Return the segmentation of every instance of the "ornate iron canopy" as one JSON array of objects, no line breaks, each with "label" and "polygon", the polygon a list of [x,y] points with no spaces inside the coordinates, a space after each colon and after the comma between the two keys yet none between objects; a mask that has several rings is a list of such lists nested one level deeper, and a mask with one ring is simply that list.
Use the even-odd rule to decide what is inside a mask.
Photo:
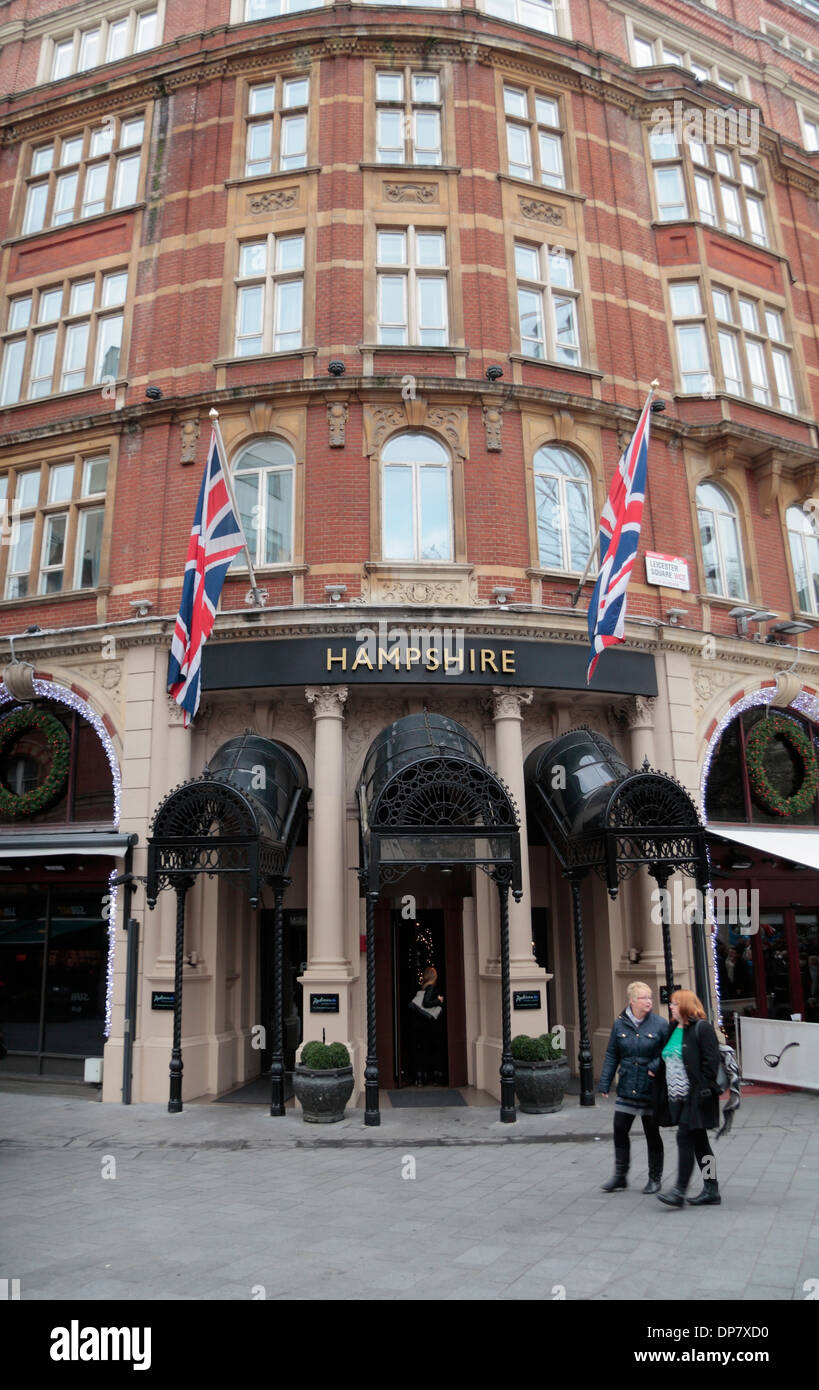
[{"label": "ornate iron canopy", "polygon": [[285,876],[309,797],[306,773],[300,759],[272,741],[247,732],[221,746],[202,775],[181,784],[167,795],[155,812],[148,841],[147,901],[152,908],[160,891],[203,873],[247,876],[248,895],[253,908],[258,905],[261,883]]},{"label": "ornate iron canopy", "polygon": [[647,761],[639,772],[632,772],[606,738],[583,726],[534,751],[525,762],[528,805],[567,873],[580,876],[592,868],[606,883],[611,897],[616,897],[620,881],[633,875],[642,864],[656,877],[668,877],[675,869],[693,876],[702,888],[708,883],[709,873],[704,828],[688,792],[672,776],[649,769]]},{"label": "ornate iron canopy", "polygon": [[377,892],[379,883],[393,881],[412,869],[434,866],[477,865],[497,879],[505,879],[516,894],[521,890],[519,826],[514,800],[498,776],[487,767],[477,743],[463,727],[445,716],[425,712],[396,721],[379,734],[368,750],[358,787],[363,891]]}]

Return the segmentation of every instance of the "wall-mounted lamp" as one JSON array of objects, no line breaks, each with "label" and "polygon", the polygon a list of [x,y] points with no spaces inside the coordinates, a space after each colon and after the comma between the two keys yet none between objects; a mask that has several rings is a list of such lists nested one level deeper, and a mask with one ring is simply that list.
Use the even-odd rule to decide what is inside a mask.
[{"label": "wall-mounted lamp", "polygon": [[670,625],[677,626],[682,625],[682,619],[687,616],[687,611],[680,608],[670,608],[667,612],[666,616]]},{"label": "wall-mounted lamp", "polygon": [[143,599],[131,600],[129,605],[134,611],[134,617],[142,618],[147,616],[149,612],[154,606],[153,602]]},{"label": "wall-mounted lamp", "polygon": [[[737,635],[745,637],[750,636],[748,623],[753,622],[758,623],[774,619],[777,615],[766,610],[755,610],[748,607],[738,606],[729,611],[729,615],[735,619],[737,624]],[[754,634],[755,639],[761,640],[761,634]]]},{"label": "wall-mounted lamp", "polygon": [[348,591],[345,584],[329,584],[325,586],[325,591],[332,602],[339,602],[344,594]]},{"label": "wall-mounted lamp", "polygon": [[504,606],[515,593],[515,589],[511,587],[498,586],[493,588],[493,592],[496,602],[499,606]]},{"label": "wall-mounted lamp", "polygon": [[786,620],[772,625],[770,629],[766,641],[775,641],[774,634],[789,635],[793,635],[811,630],[812,625],[796,620]]}]

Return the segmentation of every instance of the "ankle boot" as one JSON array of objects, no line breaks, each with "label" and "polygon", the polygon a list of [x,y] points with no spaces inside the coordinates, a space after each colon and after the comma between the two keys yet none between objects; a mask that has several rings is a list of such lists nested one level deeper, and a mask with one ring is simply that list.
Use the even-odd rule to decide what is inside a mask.
[{"label": "ankle boot", "polygon": [[690,1205],[698,1205],[721,1204],[721,1196],[719,1192],[718,1184],[717,1180],[711,1179],[704,1179],[704,1184],[702,1192],[696,1197],[687,1199]]},{"label": "ankle boot", "polygon": [[666,1193],[661,1193],[657,1194],[657,1199],[667,1205],[679,1208],[683,1206],[685,1201],[685,1195],[683,1191],[677,1187]]},{"label": "ankle boot", "polygon": [[615,1170],[614,1174],[606,1183],[601,1186],[601,1190],[605,1192],[611,1192],[627,1188],[627,1174],[629,1165],[627,1159],[623,1160],[618,1156],[615,1157]]},{"label": "ankle boot", "polygon": [[649,1171],[648,1180],[642,1190],[643,1194],[653,1195],[658,1193],[661,1189],[662,1167],[658,1168],[650,1164]]}]

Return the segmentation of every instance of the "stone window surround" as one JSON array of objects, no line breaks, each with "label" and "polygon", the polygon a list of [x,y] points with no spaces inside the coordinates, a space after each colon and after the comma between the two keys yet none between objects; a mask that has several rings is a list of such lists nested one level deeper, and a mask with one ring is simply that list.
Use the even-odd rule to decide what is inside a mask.
[{"label": "stone window surround", "polygon": [[[51,74],[55,44],[71,36],[75,36],[75,52],[79,34],[105,22],[110,23],[144,10],[157,10],[156,43],[149,52],[162,45],[164,32],[166,0],[132,0],[132,4],[124,4],[113,10],[108,0],[94,0],[91,4],[83,5],[82,10],[73,23],[66,23],[67,17],[65,10],[57,11],[47,16],[47,27],[39,31],[43,33],[35,85],[39,86],[54,81],[65,81],[79,75],[75,70],[66,78],[52,79]],[[96,73],[100,67],[109,67],[109,63],[101,63],[84,71]],[[111,62],[125,61],[134,54],[130,49],[123,58]]]},{"label": "stone window surround", "polygon": [[[44,473],[53,465],[72,462],[79,467],[80,491],[82,486],[83,465],[85,460],[108,456],[108,465],[105,493],[82,499],[75,490],[70,500],[62,503],[37,502],[29,572],[35,576],[33,590],[27,597],[5,598],[6,577],[12,546],[8,544],[0,545],[0,605],[2,609],[90,596],[108,593],[118,448],[118,436],[102,436],[93,443],[83,443],[81,447],[72,448],[57,441],[44,445],[39,440],[30,454],[16,453],[4,460],[2,474],[8,478],[13,473],[29,472],[39,464]],[[48,514],[68,511],[70,515],[65,571],[72,579],[71,585],[56,593],[40,594],[38,584],[44,525],[44,519]],[[80,511],[105,508],[98,583],[94,588],[75,589],[72,582],[75,569],[75,546]],[[4,540],[11,540],[11,534],[2,536]],[[13,526],[13,516],[9,523],[9,531]]]},{"label": "stone window surround", "polygon": [[[21,331],[7,329],[11,301],[35,295],[37,291],[66,286],[89,279],[95,279],[94,302],[89,316],[94,321],[105,314],[105,310],[98,302],[98,282],[106,275],[124,272],[127,276],[126,298],[121,306],[110,306],[122,313],[123,323],[117,377],[111,385],[115,389],[117,408],[124,399],[123,391],[127,381],[123,368],[128,359],[131,323],[133,319],[136,278],[120,253],[92,263],[81,263],[65,271],[42,274],[14,282],[7,282],[5,288],[5,304],[0,307],[4,329],[2,336],[3,351],[0,355],[0,371],[5,344],[10,337],[32,336],[39,325],[31,322]],[[22,394],[19,400],[8,404],[2,409],[19,409],[56,398],[94,391],[99,394],[102,383],[92,381],[66,391],[54,390],[46,395],[35,397]],[[67,314],[56,320],[59,333],[52,384],[58,383],[57,370],[61,356]],[[27,389],[32,353],[27,349],[21,388]],[[93,365],[94,353],[89,342],[86,361],[86,374]]]},{"label": "stone window surround", "polygon": [[[36,231],[23,232],[28,186],[45,179],[53,182],[60,171],[55,165],[45,176],[31,173],[34,151],[51,143],[55,148],[59,142],[79,135],[84,139],[101,125],[99,120],[52,132],[50,136],[37,136],[27,139],[21,151],[17,169],[29,171],[21,175],[9,224],[10,228],[19,228],[18,235],[6,241],[61,232],[62,228],[90,223],[96,219],[125,212],[146,205],[139,196],[135,202],[119,207],[109,206],[104,211],[85,218],[81,216],[55,226],[48,223]],[[78,167],[83,172],[89,164],[100,163],[107,157],[109,163],[115,163],[119,154],[132,155],[140,151],[142,156],[137,183],[138,194],[145,180],[146,154],[150,139],[151,110],[140,104],[137,108],[111,113],[115,118],[117,135],[123,124],[140,118],[144,121],[143,139],[140,146],[127,147],[121,152],[116,139],[107,156],[92,157],[89,153],[82,158]],[[49,206],[53,206],[53,191],[49,191]],[[110,191],[113,200],[113,186]]]},{"label": "stone window surround", "polygon": [[[672,331],[676,322],[672,314],[669,289],[671,283],[697,283],[702,306],[701,313],[695,317],[704,322],[711,376],[714,382],[714,394],[774,414],[782,414],[791,420],[802,418],[801,403],[806,397],[795,336],[792,330],[793,316],[784,293],[780,294],[765,293],[757,286],[711,269],[705,262],[690,267],[676,266],[665,268],[662,277],[663,296],[668,323],[671,327],[669,342],[674,374],[674,394],[686,399],[697,399],[701,393],[681,391],[681,373],[677,351],[676,334]],[[785,346],[789,348],[792,383],[796,399],[796,411],[782,411],[778,404],[755,402],[752,395],[738,396],[717,387],[718,376],[722,379],[722,362],[717,335],[717,324],[712,295],[713,288],[730,290],[734,295],[753,300],[760,306],[767,306],[780,312],[784,321],[786,336]],[[769,370],[769,388],[777,389],[773,371]],[[756,335],[767,343],[771,341],[766,333]],[[746,370],[745,385],[751,384]],[[742,325],[737,321],[737,331],[742,331]]]}]

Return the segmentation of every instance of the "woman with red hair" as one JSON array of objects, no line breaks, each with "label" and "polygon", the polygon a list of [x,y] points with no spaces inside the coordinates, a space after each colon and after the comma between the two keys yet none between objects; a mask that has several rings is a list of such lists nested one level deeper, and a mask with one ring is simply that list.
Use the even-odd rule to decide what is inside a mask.
[{"label": "woman with red hair", "polygon": [[708,1021],[701,1001],[692,991],[678,990],[671,996],[670,1009],[672,1020],[665,1033],[661,1053],[651,1071],[655,1074],[658,1093],[657,1112],[660,1125],[677,1125],[678,1173],[676,1186],[667,1193],[658,1194],[658,1200],[673,1207],[682,1207],[693,1170],[695,1156],[703,1175],[704,1185],[701,1194],[688,1200],[691,1205],[721,1204],[715,1169],[715,1161],[706,1132],[719,1126],[719,1092],[717,1077],[720,1060],[719,1044],[714,1029]]}]

